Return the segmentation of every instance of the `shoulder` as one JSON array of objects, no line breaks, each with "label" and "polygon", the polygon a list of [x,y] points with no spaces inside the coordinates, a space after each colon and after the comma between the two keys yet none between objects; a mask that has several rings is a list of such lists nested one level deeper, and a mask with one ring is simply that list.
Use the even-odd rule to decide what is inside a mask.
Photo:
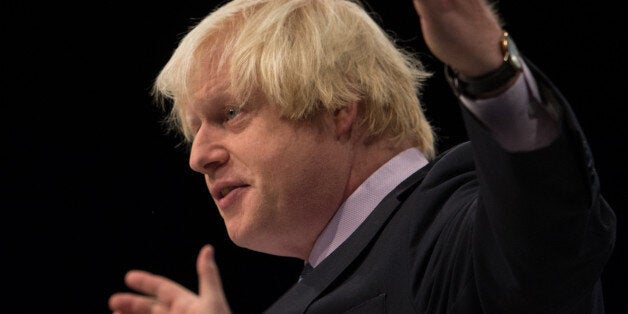
[{"label": "shoulder", "polygon": [[471,142],[467,141],[450,148],[440,154],[425,167],[429,167],[429,168],[424,179],[423,185],[441,184],[445,180],[447,180],[473,174],[475,169],[472,148]]}]

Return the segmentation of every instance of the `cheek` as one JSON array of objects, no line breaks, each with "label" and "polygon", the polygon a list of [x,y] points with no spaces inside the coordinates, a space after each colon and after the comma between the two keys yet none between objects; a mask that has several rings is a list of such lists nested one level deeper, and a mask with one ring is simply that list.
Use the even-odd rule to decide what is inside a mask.
[{"label": "cheek", "polygon": [[[271,170],[266,179],[269,188],[273,189],[279,207],[287,210],[305,212],[309,210],[319,211],[324,210],[328,207],[338,207],[342,195],[347,175],[346,166],[338,162],[333,150],[318,142],[316,146],[300,145],[287,150],[285,155],[279,156],[269,164]],[[323,155],[319,152],[327,152]]]},{"label": "cheek", "polygon": [[301,214],[313,208],[319,210],[324,208],[337,206],[344,190],[348,169],[346,161],[342,162],[344,156],[348,156],[342,150],[336,141],[333,132],[302,128],[296,128],[291,124],[274,121],[274,126],[264,125],[255,130],[259,132],[246,134],[247,143],[241,147],[246,147],[246,160],[242,160],[252,177],[259,193],[256,198],[259,203],[252,206],[262,206],[268,213],[279,212],[283,214],[296,212]]}]

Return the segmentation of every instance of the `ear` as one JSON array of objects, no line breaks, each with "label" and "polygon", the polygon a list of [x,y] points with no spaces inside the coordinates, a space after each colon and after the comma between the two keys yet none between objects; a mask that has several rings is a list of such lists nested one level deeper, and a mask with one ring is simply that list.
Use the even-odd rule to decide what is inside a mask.
[{"label": "ear", "polygon": [[350,135],[353,125],[356,123],[358,111],[358,105],[357,101],[352,101],[348,103],[347,102],[346,106],[335,111],[334,115],[335,131],[336,138],[340,138],[347,135]]}]

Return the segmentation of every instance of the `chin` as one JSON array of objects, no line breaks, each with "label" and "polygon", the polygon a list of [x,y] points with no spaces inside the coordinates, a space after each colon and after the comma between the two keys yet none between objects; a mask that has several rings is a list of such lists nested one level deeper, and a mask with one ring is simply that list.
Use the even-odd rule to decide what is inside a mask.
[{"label": "chin", "polygon": [[226,228],[227,228],[228,235],[231,241],[235,244],[240,247],[250,248],[254,243],[256,238],[255,233],[250,226],[244,226],[239,223],[235,223],[237,224],[231,223],[233,224],[227,224]]},{"label": "chin", "polygon": [[245,231],[243,230],[234,231],[234,232],[229,231],[229,236],[232,242],[239,247],[247,249],[258,252],[275,255],[282,255],[286,253],[279,250],[273,245],[277,242],[272,240],[260,230],[254,232],[249,229]]}]

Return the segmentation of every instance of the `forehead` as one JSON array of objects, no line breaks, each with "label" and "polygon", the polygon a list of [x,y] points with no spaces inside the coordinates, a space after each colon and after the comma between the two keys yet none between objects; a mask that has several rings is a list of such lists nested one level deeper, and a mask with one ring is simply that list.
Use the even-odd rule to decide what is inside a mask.
[{"label": "forehead", "polygon": [[230,90],[230,83],[228,71],[225,66],[219,67],[213,62],[201,60],[195,65],[188,82],[188,88],[189,94],[185,103],[192,106],[199,103],[206,103],[223,102],[229,98],[234,98]]},{"label": "forehead", "polygon": [[228,67],[222,63],[216,61],[210,56],[198,56],[193,62],[189,73],[188,88],[192,95],[196,95],[203,92],[207,93],[228,88],[229,84],[229,74]]}]

